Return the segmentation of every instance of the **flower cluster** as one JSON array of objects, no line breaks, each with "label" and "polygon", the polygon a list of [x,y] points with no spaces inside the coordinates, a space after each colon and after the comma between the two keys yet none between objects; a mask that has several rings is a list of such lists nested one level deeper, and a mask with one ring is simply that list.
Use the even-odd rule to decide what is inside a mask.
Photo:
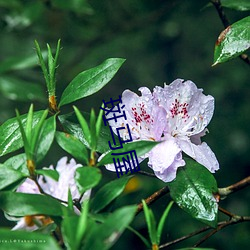
[{"label": "flower cluster", "polygon": [[[129,90],[125,90],[122,95],[122,99],[127,118],[126,122],[123,117],[118,123],[110,119],[109,124],[115,133],[117,128],[128,122],[133,140],[145,140],[162,141],[157,145],[151,151],[139,159],[141,161],[149,157],[148,166],[153,169],[156,176],[165,182],[169,182],[175,179],[177,168],[186,165],[182,155],[182,151],[204,166],[213,173],[219,169],[219,164],[214,154],[210,148],[205,142],[201,142],[201,137],[205,135],[207,126],[211,119],[214,111],[214,98],[209,95],[204,95],[202,89],[198,89],[192,81],[185,81],[181,79],[177,79],[170,84],[163,87],[156,86],[152,93],[148,88],[144,87],[140,88],[141,96]],[[105,165],[108,170],[115,171],[114,164]],[[122,135],[123,139],[127,139],[129,134],[125,131]]]},{"label": "flower cluster", "polygon": [[[69,163],[67,157],[64,157],[59,160],[55,169],[52,165],[48,168],[43,168],[46,169],[55,170],[59,173],[59,177],[57,181],[49,177],[45,176],[40,176],[38,179],[38,183],[42,189],[44,193],[52,196],[62,201],[67,202],[68,198],[68,190],[70,190],[73,199],[77,199],[81,196],[77,188],[76,183],[74,179],[75,172],[78,167],[81,167],[81,165],[76,163],[74,159],[70,159]],[[49,217],[41,216],[25,216],[19,220],[16,226],[11,230],[22,230],[33,231],[38,229],[38,225],[42,226],[48,224],[52,222]],[[24,193],[41,194],[37,185],[33,180],[28,178],[15,190],[18,192]],[[89,198],[91,190],[87,190],[84,194],[80,202],[82,202]]]}]

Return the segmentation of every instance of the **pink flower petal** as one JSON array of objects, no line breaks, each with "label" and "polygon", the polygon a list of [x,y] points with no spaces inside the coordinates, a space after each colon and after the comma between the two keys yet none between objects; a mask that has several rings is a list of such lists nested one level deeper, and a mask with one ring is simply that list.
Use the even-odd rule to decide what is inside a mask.
[{"label": "pink flower petal", "polygon": [[176,177],[177,168],[185,165],[185,161],[183,160],[182,159],[181,150],[176,143],[174,138],[169,137],[168,139],[155,146],[150,152],[149,155],[149,160],[148,164],[154,171],[157,177],[165,182],[169,182],[175,179]]},{"label": "pink flower petal", "polygon": [[217,160],[215,155],[208,145],[204,142],[202,144],[198,145],[193,144],[190,140],[179,140],[178,142],[180,146],[180,147],[183,151],[184,152],[199,163],[207,168],[210,172],[214,173],[215,171],[219,169],[219,164]]}]

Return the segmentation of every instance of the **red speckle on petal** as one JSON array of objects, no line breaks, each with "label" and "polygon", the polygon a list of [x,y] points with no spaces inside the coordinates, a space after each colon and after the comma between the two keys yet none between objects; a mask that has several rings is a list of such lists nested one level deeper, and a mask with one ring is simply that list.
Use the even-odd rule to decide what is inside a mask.
[{"label": "red speckle on petal", "polygon": [[[136,107],[135,107],[130,108],[132,109],[132,113],[134,116],[136,124],[137,125],[142,122],[151,123],[153,122],[153,120],[150,115],[151,114],[148,114],[145,108],[145,104],[143,103],[139,103],[138,106],[139,106],[138,111]],[[134,121],[133,119],[132,122]]]},{"label": "red speckle on petal", "polygon": [[183,103],[179,104],[181,103],[176,99],[175,100],[172,104],[172,108],[170,110],[172,117],[173,118],[178,115],[185,120],[183,121],[186,122],[189,117],[187,107],[190,105],[187,103]]}]

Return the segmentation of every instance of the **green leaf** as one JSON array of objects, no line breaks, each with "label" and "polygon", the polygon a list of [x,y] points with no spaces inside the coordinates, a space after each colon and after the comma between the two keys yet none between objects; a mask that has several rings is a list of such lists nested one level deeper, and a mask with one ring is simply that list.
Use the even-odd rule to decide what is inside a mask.
[{"label": "green leaf", "polygon": [[56,117],[54,116],[44,121],[44,122],[41,133],[39,139],[37,151],[37,161],[39,162],[45,157],[51,146],[53,142],[55,136],[56,126]]},{"label": "green leaf", "polygon": [[158,225],[157,232],[157,244],[160,244],[160,240],[161,238],[162,232],[165,222],[166,218],[167,218],[171,208],[173,204],[173,201],[171,201],[166,208],[162,216]]},{"label": "green leaf", "polygon": [[[32,53],[33,54],[29,55],[17,57],[10,58],[0,63],[0,73],[2,73],[13,70],[21,70],[29,68],[36,66],[38,66],[37,61],[37,57],[36,55]],[[45,58],[46,54],[45,51],[41,52],[41,53]]]},{"label": "green leaf", "polygon": [[16,170],[11,168],[8,166],[0,164],[0,190],[1,190],[10,185],[20,180],[20,181],[26,177],[24,174],[19,171]]},{"label": "green leaf", "polygon": [[102,175],[100,169],[93,167],[80,167],[82,168],[77,168],[75,176],[76,183],[79,191],[82,194],[89,189],[95,187],[100,181],[102,177]]},{"label": "green leaf", "polygon": [[[63,126],[69,133],[73,135],[77,138],[88,148],[90,148],[90,145],[83,132],[81,127],[79,125],[77,118],[75,118],[74,113],[70,113],[72,114],[63,115],[59,116],[59,119]],[[112,139],[109,128],[106,126],[102,126],[100,132],[99,137],[97,143],[97,152],[103,153],[108,151],[109,150],[110,150],[109,146],[107,142]],[[89,116],[89,114],[85,113],[84,114],[85,117]]]},{"label": "green leaf", "polygon": [[149,209],[145,201],[143,199],[142,201],[144,214],[145,216],[148,229],[148,231],[152,245],[155,244],[157,244],[157,240],[156,227],[156,223],[154,215],[151,209]]},{"label": "green leaf", "polygon": [[[31,140],[31,151],[34,155],[36,152],[36,147],[37,147],[39,143],[39,139],[41,138],[42,132],[44,128],[45,122],[45,120],[48,114],[48,110],[44,110],[44,111],[41,118],[38,122],[37,124],[32,131],[33,132]],[[50,145],[52,143],[48,143],[50,147]],[[52,119],[54,119],[53,117]]]},{"label": "green leaf", "polygon": [[17,79],[13,77],[2,76],[1,78],[0,76],[0,93],[10,100],[21,101],[26,101],[24,102],[31,101],[38,101],[42,102],[46,100],[43,89],[40,85]]},{"label": "green leaf", "polygon": [[82,72],[75,77],[69,84],[63,92],[59,106],[62,106],[93,94],[95,93],[105,86],[114,76],[125,60],[120,58],[112,58],[106,60],[98,66]]},{"label": "green leaf", "polygon": [[185,159],[186,163],[186,166],[178,170],[176,179],[168,184],[169,186],[171,196],[178,205],[181,208],[188,213],[193,217],[199,220],[212,227],[216,227],[217,223],[218,205],[213,195],[213,194],[218,192],[217,184],[215,179],[213,175],[203,166],[196,162],[190,159]]},{"label": "green leaf", "polygon": [[53,216],[62,216],[63,214],[63,210],[67,208],[66,207],[56,200],[48,196],[36,194],[32,194],[12,192],[1,192],[0,195],[0,208],[5,212],[12,216],[38,215],[41,214]]},{"label": "green leaf", "polygon": [[135,206],[126,206],[117,210],[108,216],[108,217],[103,224],[93,227],[88,236],[86,240],[86,243],[83,248],[84,250],[95,249],[100,249],[105,250],[110,248],[118,239],[128,225],[130,224],[134,217],[137,207]]},{"label": "green leaf", "polygon": [[[106,164],[113,163],[113,161],[114,155],[111,154],[116,153],[118,154],[128,152],[126,151],[136,150],[136,153],[137,157],[143,156],[144,155],[148,152],[155,146],[160,142],[150,141],[134,141],[136,142],[127,143],[123,145],[123,148],[115,150],[115,151],[113,150],[109,151],[100,161],[97,165],[97,166],[101,166]],[[119,156],[116,155],[115,157],[120,159],[121,163],[122,161],[122,157],[124,157],[123,155]],[[108,142],[107,143],[108,145]]]},{"label": "green leaf", "polygon": [[71,216],[69,217],[65,217],[62,223],[62,233],[65,245],[66,245],[67,249],[72,250],[76,250],[77,248],[76,235],[77,231],[77,227],[79,220],[78,216]]},{"label": "green leaf", "polygon": [[[96,128],[95,127],[96,131],[96,136],[97,140],[98,140],[100,133],[102,125],[102,116],[104,112],[101,108],[100,110],[96,121],[96,126],[95,124]],[[103,109],[104,105],[103,103],[102,107]]]},{"label": "green leaf", "polygon": [[22,249],[23,250],[28,250],[32,249],[41,250],[59,250],[61,249],[58,245],[54,239],[54,238],[49,235],[35,232],[19,231],[11,231],[6,229],[0,228],[1,241],[0,245],[0,249],[4,250],[5,249],[18,250]]},{"label": "green leaf", "polygon": [[84,235],[85,235],[88,223],[86,222],[88,222],[89,204],[89,200],[85,200],[83,204],[82,210],[77,227],[76,238],[77,245],[77,249],[79,249],[80,244],[81,246],[81,242],[82,240]]},{"label": "green leaf", "polygon": [[82,163],[83,164],[88,164],[88,153],[86,148],[84,144],[75,137],[69,134],[62,132],[56,132],[56,139],[61,148],[63,149],[70,154],[76,159]]},{"label": "green leaf", "polygon": [[125,176],[127,177],[123,177],[110,182],[106,184],[100,189],[98,191],[94,197],[92,201],[91,206],[92,210],[97,213],[98,212],[104,208],[109,204],[122,193],[127,183],[132,176]]},{"label": "green leaf", "polygon": [[151,248],[151,244],[149,242],[144,236],[134,229],[131,227],[129,226],[127,227],[128,229],[129,230],[138,236],[149,250]]},{"label": "green leaf", "polygon": [[77,107],[73,106],[74,109],[78,120],[81,126],[82,131],[84,135],[84,137],[85,137],[88,144],[89,145],[91,145],[91,135],[90,130],[88,124],[86,120],[79,110],[78,109]]},{"label": "green leaf", "polygon": [[96,146],[97,142],[96,139],[97,141],[96,134],[96,116],[94,110],[95,109],[91,109],[90,118],[90,127],[91,143],[91,148],[92,150],[96,150]]},{"label": "green leaf", "polygon": [[236,0],[238,1],[232,0],[221,0],[221,3],[223,7],[225,7],[233,9],[240,11],[246,11],[250,10],[250,1],[248,0]]},{"label": "green leaf", "polygon": [[10,168],[17,170],[27,176],[29,175],[29,172],[27,168],[26,161],[27,159],[25,153],[17,155],[16,155],[10,158],[4,162],[4,165],[9,167]]},{"label": "green leaf", "polygon": [[82,212],[80,216],[75,216],[65,217],[65,218],[62,223],[62,232],[65,244],[66,244],[68,250],[69,249],[75,250],[80,249],[79,246],[81,245],[82,239],[85,233],[87,228],[88,208],[88,201],[85,201],[83,204]]},{"label": "green leaf", "polygon": [[[20,131],[18,122],[16,117],[8,120],[0,126],[0,156],[2,156],[6,154],[14,151],[22,147],[23,143]],[[37,111],[39,112],[34,112],[33,119],[33,127],[37,124],[42,115],[44,111]],[[22,123],[25,127],[26,120],[27,118],[27,114],[20,116]]]},{"label": "green leaf", "polygon": [[244,18],[228,27],[220,34],[216,43],[214,53],[214,62],[213,66],[219,63],[225,62],[240,55],[250,47],[250,16],[249,16],[245,18]]},{"label": "green leaf", "polygon": [[49,177],[54,180],[57,181],[58,181],[59,177],[59,173],[55,170],[49,169],[40,169],[36,170],[36,172],[37,174]]}]

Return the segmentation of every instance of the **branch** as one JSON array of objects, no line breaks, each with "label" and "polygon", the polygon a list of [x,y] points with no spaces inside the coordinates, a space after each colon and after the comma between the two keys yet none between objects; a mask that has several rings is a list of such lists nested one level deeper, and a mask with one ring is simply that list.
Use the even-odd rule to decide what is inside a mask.
[{"label": "branch", "polygon": [[157,178],[155,174],[144,171],[140,170],[141,171],[136,172],[142,175],[148,176],[151,177]]},{"label": "branch", "polygon": [[223,198],[224,198],[230,194],[234,192],[238,191],[250,185],[250,176],[247,177],[236,183],[224,188],[219,188],[218,191],[219,195]]},{"label": "branch", "polygon": [[245,222],[250,221],[250,217],[248,216],[239,216],[235,215],[231,220],[227,221],[226,221],[219,223],[218,227],[210,232],[206,235],[193,246],[196,247],[203,243],[205,241],[210,237],[219,231],[226,227],[230,225],[237,224],[243,222]]},{"label": "branch", "polygon": [[[230,24],[230,23],[226,15],[225,14],[225,13],[221,4],[221,1],[219,0],[211,0],[211,2],[215,7],[221,20],[225,29],[226,28],[231,25]],[[250,60],[247,54],[241,54],[239,57],[245,62],[249,65],[250,65]]]},{"label": "branch", "polygon": [[[151,204],[166,194],[169,193],[169,189],[166,185],[166,187],[164,187],[157,191],[147,198],[145,200],[146,204],[149,205]],[[141,203],[137,205],[137,209],[136,214],[140,213],[143,209],[143,204]]]},{"label": "branch", "polygon": [[[246,216],[245,217],[234,215],[231,220],[218,223],[218,227],[210,232],[199,241],[193,246],[195,247],[199,245],[205,241],[207,239],[217,232],[226,227],[233,224],[238,224],[238,223],[250,221],[250,217]],[[212,227],[208,226],[207,226],[189,234],[174,240],[166,243],[159,246],[159,248],[165,248],[183,241],[194,236],[202,233],[212,229]]]}]

